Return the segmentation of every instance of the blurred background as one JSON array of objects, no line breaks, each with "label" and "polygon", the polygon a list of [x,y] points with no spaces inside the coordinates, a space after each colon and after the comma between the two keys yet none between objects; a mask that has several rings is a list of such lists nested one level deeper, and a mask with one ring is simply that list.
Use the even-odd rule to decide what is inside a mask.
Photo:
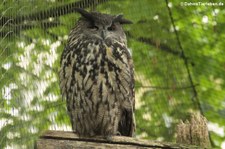
[{"label": "blurred background", "polygon": [[199,2],[194,0],[184,1],[174,0],[68,0],[0,0],[0,7],[0,129],[0,148],[14,149],[33,148],[35,140],[46,130],[60,130],[71,131],[69,118],[66,111],[65,101],[62,100],[59,88],[58,74],[60,66],[60,58],[70,31],[80,16],[74,11],[75,7],[84,8],[89,11],[97,11],[110,14],[124,14],[125,18],[132,20],[133,24],[124,26],[128,40],[128,46],[131,50],[135,66],[136,111],[135,112],[137,124],[137,137],[144,139],[174,142],[176,134],[175,129],[180,120],[185,120],[194,112],[200,112],[207,118],[212,144],[217,148],[225,148],[225,41],[225,2],[207,0]]}]

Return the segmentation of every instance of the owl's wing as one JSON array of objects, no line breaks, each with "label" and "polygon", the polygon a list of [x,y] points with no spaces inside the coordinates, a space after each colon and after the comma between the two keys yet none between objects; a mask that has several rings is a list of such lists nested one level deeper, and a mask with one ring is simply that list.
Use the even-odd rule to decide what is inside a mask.
[{"label": "owl's wing", "polygon": [[135,85],[134,74],[134,70],[133,61],[132,58],[129,62],[131,67],[130,70],[131,68],[131,83],[132,81],[131,85],[130,89],[131,87],[131,93],[132,99],[131,97],[132,107],[132,113],[131,111],[132,117],[131,132],[131,136],[134,136],[135,134],[136,126],[135,115],[134,111],[135,113]]},{"label": "owl's wing", "polygon": [[67,104],[67,108],[69,116],[71,117],[71,105],[75,105],[73,103],[73,97],[71,92],[71,88],[72,76],[73,72],[74,74],[73,69],[73,64],[71,64],[71,50],[68,49],[70,48],[66,46],[62,54],[60,62],[60,69],[59,74],[60,90],[62,95],[62,99],[66,99]]},{"label": "owl's wing", "polygon": [[135,120],[134,112],[135,108],[135,100],[134,83],[135,85],[134,76],[134,68],[132,59],[129,53],[127,53],[128,57],[128,63],[130,71],[130,88],[130,94],[128,99],[125,100],[130,100],[126,103],[129,103],[128,107],[132,107],[130,108],[124,108],[122,109],[121,120],[120,120],[118,129],[119,133],[123,136],[134,136],[135,131],[136,127]]},{"label": "owl's wing", "polygon": [[69,51],[67,48],[66,46],[62,54],[60,61],[60,66],[59,77],[60,85],[60,89],[62,96],[63,99],[65,99],[67,95],[66,96],[67,92],[67,88],[66,85],[67,85],[69,77],[67,77],[71,74],[67,74],[70,72],[67,70],[70,70],[68,64],[69,60],[67,59],[70,58]]}]

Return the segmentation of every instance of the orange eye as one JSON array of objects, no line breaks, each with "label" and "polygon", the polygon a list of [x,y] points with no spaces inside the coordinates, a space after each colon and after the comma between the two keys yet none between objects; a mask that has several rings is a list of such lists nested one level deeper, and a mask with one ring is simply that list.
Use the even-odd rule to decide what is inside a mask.
[{"label": "orange eye", "polygon": [[109,31],[113,31],[117,28],[116,27],[113,23],[111,26],[107,28]]}]

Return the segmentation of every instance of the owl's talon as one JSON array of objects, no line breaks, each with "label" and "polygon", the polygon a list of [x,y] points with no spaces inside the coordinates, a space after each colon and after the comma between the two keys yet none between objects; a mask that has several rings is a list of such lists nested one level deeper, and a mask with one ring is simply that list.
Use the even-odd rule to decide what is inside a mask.
[{"label": "owl's talon", "polygon": [[121,136],[121,134],[118,130],[116,134],[117,136]]},{"label": "owl's talon", "polygon": [[113,136],[109,135],[105,137],[106,140],[110,142],[112,142],[112,137]]}]

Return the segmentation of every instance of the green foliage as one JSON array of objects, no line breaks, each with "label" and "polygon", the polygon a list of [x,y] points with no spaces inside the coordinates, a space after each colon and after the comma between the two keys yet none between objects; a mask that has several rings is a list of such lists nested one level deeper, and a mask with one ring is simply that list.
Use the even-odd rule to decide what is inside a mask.
[{"label": "green foliage", "polygon": [[[116,14],[123,13],[126,18],[133,21],[133,25],[125,25],[129,47],[132,51],[135,66],[136,92],[136,108],[137,136],[145,139],[175,141],[175,127],[179,120],[185,120],[191,112],[201,110],[210,122],[224,128],[225,122],[225,49],[225,32],[224,34],[225,26],[224,19],[225,11],[224,6],[182,6],[179,0],[170,1],[173,20],[178,30],[178,35],[186,57],[183,56],[171,22],[171,19],[165,1],[135,0],[125,0],[121,1],[113,0],[99,2],[89,6],[87,2],[80,6],[85,7],[89,10],[97,10],[105,13]],[[2,13],[0,19],[0,48],[0,149],[8,146],[15,147],[32,148],[35,141],[42,132],[48,129],[65,129],[71,125],[66,110],[65,101],[61,99],[59,88],[58,74],[60,62],[60,56],[65,45],[68,33],[78,19],[79,15],[71,12],[65,13],[70,10],[73,3],[79,2],[78,0],[62,1],[15,1],[11,0],[0,3],[0,9]],[[221,146],[220,145],[225,138],[212,130],[210,130],[212,139],[217,147]],[[196,99],[186,65],[190,70],[190,74],[192,78],[198,94]],[[43,17],[49,14],[51,9],[55,9],[49,17]],[[199,100],[201,107],[197,107],[197,99]],[[66,9],[59,9],[67,5]]]}]

